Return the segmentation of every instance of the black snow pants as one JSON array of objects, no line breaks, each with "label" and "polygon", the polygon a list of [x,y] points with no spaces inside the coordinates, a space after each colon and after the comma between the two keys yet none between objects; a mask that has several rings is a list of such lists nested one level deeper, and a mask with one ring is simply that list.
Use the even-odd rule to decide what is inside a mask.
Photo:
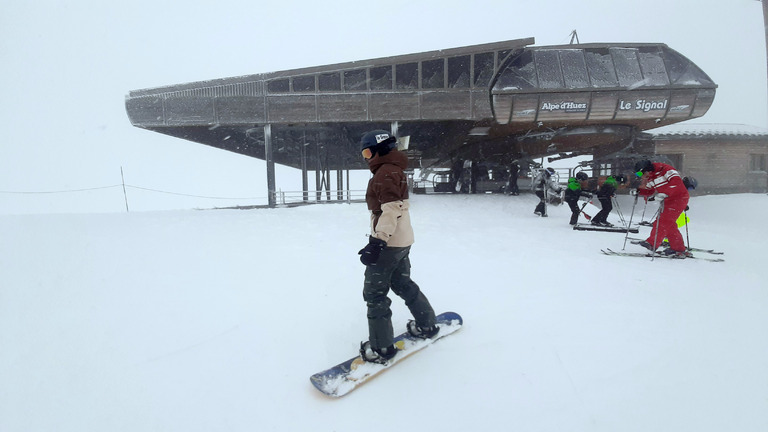
[{"label": "black snow pants", "polygon": [[571,216],[569,223],[570,225],[574,225],[577,224],[579,215],[581,211],[579,206],[578,203],[578,197],[576,200],[572,200],[566,199],[566,203],[567,203],[572,213]]},{"label": "black snow pants", "polygon": [[535,191],[536,196],[539,197],[540,201],[537,205],[534,212],[538,215],[542,216],[546,216],[546,209],[545,196],[543,191]]},{"label": "black snow pants", "polygon": [[592,220],[593,223],[603,223],[607,222],[607,217],[611,211],[613,206],[612,203],[612,199],[609,195],[609,197],[598,197],[602,208]]},{"label": "black snow pants", "polygon": [[391,319],[392,313],[390,308],[391,302],[388,296],[389,289],[404,300],[418,326],[423,327],[434,326],[436,321],[434,311],[425,295],[421,291],[419,287],[410,277],[410,246],[397,248],[386,247],[375,264],[366,267],[363,293],[363,297],[367,304],[367,314],[369,330],[369,340],[372,348],[378,349],[387,347],[393,344],[394,335]]}]

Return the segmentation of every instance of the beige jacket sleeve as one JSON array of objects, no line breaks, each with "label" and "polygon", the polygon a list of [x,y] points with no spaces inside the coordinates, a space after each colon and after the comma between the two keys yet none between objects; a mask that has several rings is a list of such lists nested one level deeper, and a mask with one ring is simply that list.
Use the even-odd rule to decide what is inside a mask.
[{"label": "beige jacket sleeve", "polygon": [[385,241],[389,247],[403,247],[412,245],[414,241],[414,237],[413,230],[411,225],[408,199],[384,203],[381,207],[382,212],[377,219],[372,215],[372,230],[372,235],[375,237]]}]

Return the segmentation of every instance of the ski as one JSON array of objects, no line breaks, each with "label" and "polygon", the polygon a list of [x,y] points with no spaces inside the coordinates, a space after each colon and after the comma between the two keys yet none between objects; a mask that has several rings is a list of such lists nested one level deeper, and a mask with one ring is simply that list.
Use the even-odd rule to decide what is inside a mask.
[{"label": "ski", "polygon": [[[673,256],[668,256],[656,253],[657,254],[653,254],[649,252],[645,253],[626,252],[622,252],[614,251],[610,249],[601,249],[601,252],[606,255],[617,256],[641,257],[646,258],[650,258],[679,259],[683,258],[677,258]],[[712,258],[693,256],[689,256],[684,259],[693,259],[714,262],[724,262],[725,260],[721,258]]]},{"label": "ski", "polygon": [[638,233],[638,228],[627,228],[620,226],[613,226],[609,227],[605,226],[598,226],[590,224],[577,224],[573,226],[573,230],[586,231],[597,231],[619,233],[625,233],[629,232],[634,233]]},{"label": "ski", "polygon": [[[693,252],[699,252],[711,254],[716,255],[724,255],[724,251],[719,251],[712,249],[694,248],[688,247],[687,250]],[[629,237],[627,238],[630,240],[634,240],[641,241],[646,239],[644,239]],[[667,243],[663,243],[661,247],[667,248],[669,247]]]}]

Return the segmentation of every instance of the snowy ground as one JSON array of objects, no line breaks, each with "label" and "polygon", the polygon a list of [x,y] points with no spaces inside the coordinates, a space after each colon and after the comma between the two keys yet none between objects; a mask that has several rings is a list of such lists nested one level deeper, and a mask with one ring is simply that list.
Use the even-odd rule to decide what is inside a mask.
[{"label": "snowy ground", "polygon": [[[362,431],[421,430],[462,431],[768,431],[768,290],[763,216],[768,213],[768,197],[760,194],[698,197],[691,200],[690,244],[725,251],[726,263],[601,256],[600,248],[622,249],[624,234],[572,231],[567,224],[567,207],[551,208],[547,220],[534,217],[535,196],[412,196],[412,211],[417,240],[412,252],[413,275],[439,312],[453,310],[463,314],[466,328],[405,361],[341,400],[326,399],[312,387],[307,377],[353,355],[367,332],[361,290],[363,269],[355,252],[366,243],[367,216],[364,204],[340,204],[287,209],[147,212],[142,214],[0,215],[0,431]],[[395,330],[402,331],[408,316],[402,302],[394,301]],[[629,217],[630,197],[622,197],[622,209]]]}]

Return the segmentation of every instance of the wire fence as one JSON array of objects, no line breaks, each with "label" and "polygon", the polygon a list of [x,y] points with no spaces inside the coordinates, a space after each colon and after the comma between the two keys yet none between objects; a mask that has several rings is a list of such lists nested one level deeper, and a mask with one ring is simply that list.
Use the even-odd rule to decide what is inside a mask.
[{"label": "wire fence", "polygon": [[[250,204],[239,208],[266,206],[270,203],[269,196],[216,196],[186,193],[163,190],[141,186],[126,184],[115,184],[111,185],[85,188],[41,191],[33,191],[29,190],[23,191],[0,190],[0,194],[15,195],[49,195],[78,193],[110,189],[122,189],[126,204],[126,208],[128,212],[128,190],[134,190],[162,194],[191,198],[198,198],[212,200],[231,201],[245,201]],[[331,190],[309,191],[285,191],[279,190],[274,192],[274,201],[277,205],[288,206],[303,204],[334,203],[345,202],[349,203],[365,201],[365,190]]]}]

